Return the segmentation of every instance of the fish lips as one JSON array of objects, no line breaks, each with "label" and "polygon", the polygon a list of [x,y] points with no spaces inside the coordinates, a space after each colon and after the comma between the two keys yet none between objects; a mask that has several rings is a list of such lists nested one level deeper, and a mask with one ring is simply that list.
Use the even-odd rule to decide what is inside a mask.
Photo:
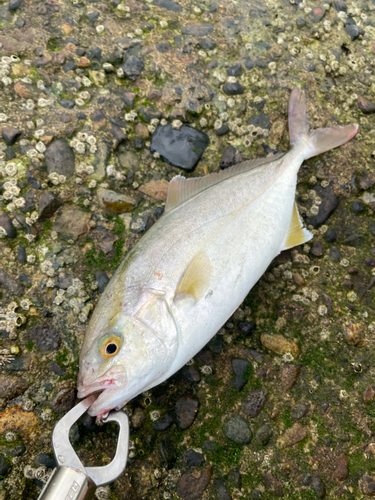
[{"label": "fish lips", "polygon": [[78,386],[78,398],[84,398],[93,393],[101,391],[114,390],[119,390],[123,389],[126,385],[127,380],[125,370],[120,367],[113,367],[108,370],[101,376],[91,381],[86,376],[79,377]]}]

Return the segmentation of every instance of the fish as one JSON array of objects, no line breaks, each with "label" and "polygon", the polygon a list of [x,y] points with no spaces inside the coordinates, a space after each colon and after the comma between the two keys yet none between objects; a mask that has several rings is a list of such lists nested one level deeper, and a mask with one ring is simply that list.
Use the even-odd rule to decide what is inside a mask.
[{"label": "fish", "polygon": [[88,413],[100,418],[113,408],[120,409],[133,398],[166,380],[196,355],[217,332],[240,305],[275,257],[282,251],[309,241],[314,236],[303,224],[295,202],[295,195],[298,170],[305,160],[342,145],[353,138],[359,130],[357,124],[310,130],[305,93],[298,86],[291,92],[288,114],[290,143],[291,148],[288,152],[240,163],[217,173],[187,179],[178,175],[170,181],[164,214],[145,234],[127,255],[112,277],[93,312],[81,349],[78,382],[78,397],[83,398],[93,393],[100,393]]}]

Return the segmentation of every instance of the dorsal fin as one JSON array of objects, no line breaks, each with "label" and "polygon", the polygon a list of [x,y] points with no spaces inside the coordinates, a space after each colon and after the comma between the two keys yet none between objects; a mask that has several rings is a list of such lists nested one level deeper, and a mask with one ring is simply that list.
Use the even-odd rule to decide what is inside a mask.
[{"label": "dorsal fin", "polygon": [[210,174],[203,177],[199,177],[187,179],[179,175],[175,177],[170,181],[165,209],[165,213],[166,213],[181,205],[191,198],[214,185],[236,175],[252,170],[257,167],[264,164],[274,162],[286,154],[282,152],[269,157],[246,161],[235,165],[219,172]]},{"label": "dorsal fin", "polygon": [[298,210],[296,203],[294,203],[294,206],[292,218],[288,233],[285,241],[282,250],[286,250],[288,249],[304,243],[312,239],[313,235],[309,230],[304,227],[300,216]]}]

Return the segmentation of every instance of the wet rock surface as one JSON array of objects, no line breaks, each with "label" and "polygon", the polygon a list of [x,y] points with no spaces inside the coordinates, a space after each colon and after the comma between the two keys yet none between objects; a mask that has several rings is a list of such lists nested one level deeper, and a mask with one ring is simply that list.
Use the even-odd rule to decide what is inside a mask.
[{"label": "wet rock surface", "polygon": [[[375,100],[373,27],[375,23],[373,4],[345,2],[209,2],[158,0],[28,2],[13,0],[3,3],[0,18],[0,376],[0,497],[4,500],[37,498],[53,466],[51,435],[56,420],[75,405],[79,352],[94,307],[125,255],[162,215],[170,180],[177,175],[200,177],[240,162],[289,149],[287,108],[290,92],[296,84],[305,89],[311,128],[359,123],[361,134],[344,146],[304,161],[298,175],[296,200],[302,220],[314,236],[312,241],[281,253],[209,344],[172,378],[126,404],[131,424],[131,444],[126,472],[102,493],[112,500],[173,498],[234,499],[370,498],[375,495],[374,395],[373,364],[375,353],[375,245],[374,106]],[[72,429],[73,442],[84,464],[108,465],[118,437],[112,425],[98,426],[87,414]],[[107,191],[117,195],[110,211],[100,202]],[[225,435],[224,426],[235,417],[231,437]],[[219,217],[221,207],[219,199],[209,216]]]}]

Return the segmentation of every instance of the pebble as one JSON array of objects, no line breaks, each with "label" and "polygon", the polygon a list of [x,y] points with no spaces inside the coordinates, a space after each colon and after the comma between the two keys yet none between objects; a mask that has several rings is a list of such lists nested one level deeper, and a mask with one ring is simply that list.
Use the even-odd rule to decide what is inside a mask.
[{"label": "pebble", "polygon": [[25,264],[26,262],[26,250],[24,246],[25,245],[20,244],[18,247],[17,252],[17,259],[21,264]]},{"label": "pebble", "polygon": [[170,427],[174,422],[175,421],[174,417],[171,412],[166,412],[155,422],[151,426],[156,430],[160,432],[164,431]]},{"label": "pebble", "polygon": [[0,454],[0,476],[6,477],[11,468],[11,465],[9,459],[7,459],[4,455]]},{"label": "pebble", "polygon": [[256,439],[263,445],[267,445],[270,440],[273,434],[273,432],[271,428],[268,424],[261,426],[256,433]]},{"label": "pebble", "polygon": [[375,396],[375,386],[368,386],[364,392],[363,395],[363,399],[365,402],[369,402],[373,400]]},{"label": "pebble", "polygon": [[296,423],[289,429],[287,429],[283,435],[277,439],[276,446],[280,449],[284,449],[289,448],[293,446],[304,439],[308,434],[308,428],[300,423]]},{"label": "pebble", "polygon": [[188,467],[201,467],[205,464],[205,460],[202,454],[197,452],[192,449],[190,449],[185,452],[184,459],[185,462]]},{"label": "pebble", "polygon": [[370,101],[362,96],[359,96],[357,102],[358,108],[365,114],[375,113],[375,104]]},{"label": "pebble", "polygon": [[247,123],[254,126],[255,127],[260,127],[263,129],[271,130],[271,123],[269,115],[268,115],[263,112],[260,113],[256,115],[253,115],[249,118]]},{"label": "pebble", "polygon": [[204,50],[214,50],[216,46],[216,42],[210,38],[208,37],[204,38],[200,41],[200,47]]},{"label": "pebble", "polygon": [[268,491],[273,495],[279,497],[283,497],[284,495],[284,486],[282,482],[278,479],[270,472],[264,472],[262,473],[261,473],[264,484],[267,491]]},{"label": "pebble", "polygon": [[235,150],[237,149],[232,146],[227,146],[224,151],[220,159],[219,163],[220,169],[225,169],[235,164],[236,160],[235,161],[237,151]]},{"label": "pebble", "polygon": [[238,327],[241,333],[243,333],[246,335],[251,335],[254,331],[256,327],[256,322],[244,321],[238,324]]},{"label": "pebble", "polygon": [[365,34],[365,30],[357,25],[354,20],[355,19],[349,18],[346,25],[345,26],[344,30],[350,37],[352,41],[357,39],[360,35],[364,35]]},{"label": "pebble", "polygon": [[359,485],[363,493],[364,494],[370,496],[375,496],[375,481],[372,477],[367,474],[364,474],[359,481]]},{"label": "pebble", "polygon": [[179,130],[173,129],[171,124],[164,126],[158,126],[151,139],[151,144],[150,148],[151,152],[158,152],[161,156],[163,160],[174,166],[179,167],[187,171],[192,171],[202,156],[209,143],[209,137],[203,132],[185,125]]},{"label": "pebble", "polygon": [[191,426],[195,419],[198,411],[199,401],[196,396],[189,395],[185,395],[177,400],[175,407],[176,416],[177,420],[177,424],[180,429],[186,429]]},{"label": "pebble", "polygon": [[76,241],[80,235],[88,233],[90,229],[89,223],[92,215],[84,211],[73,206],[69,206],[64,206],[60,215],[53,226],[53,230],[60,234],[63,239],[72,240]]},{"label": "pebble", "polygon": [[301,370],[301,366],[297,365],[283,365],[281,369],[281,376],[280,374],[282,389],[283,387],[284,391],[289,391],[295,384],[299,376]]},{"label": "pebble", "polygon": [[224,124],[218,129],[215,132],[218,137],[225,135],[230,131],[228,130],[230,130],[228,126]]},{"label": "pebble", "polygon": [[314,241],[310,251],[311,254],[317,257],[321,257],[323,254],[323,246],[321,242],[319,241]]},{"label": "pebble", "polygon": [[103,188],[99,188],[97,193],[99,204],[102,207],[106,213],[114,215],[115,214],[119,214],[127,212],[132,212],[136,206],[136,199],[130,196],[124,194],[120,194],[108,189]]},{"label": "pebble", "polygon": [[260,413],[264,406],[266,401],[266,397],[267,393],[263,390],[253,390],[255,391],[250,391],[248,395],[242,404],[241,409],[248,417],[252,418],[256,417]]},{"label": "pebble", "polygon": [[362,323],[355,320],[348,320],[343,323],[343,334],[346,341],[349,345],[360,347],[364,346],[365,340],[365,329]]},{"label": "pebble", "polygon": [[321,478],[317,477],[313,477],[311,481],[311,487],[315,492],[318,498],[325,498],[326,494],[326,489],[324,484]]},{"label": "pebble", "polygon": [[42,222],[52,217],[59,207],[61,206],[62,202],[54,192],[48,191],[43,194],[39,202],[39,222]]},{"label": "pebble", "polygon": [[234,65],[229,67],[226,72],[228,76],[241,76],[243,69],[241,65],[242,64],[236,64]]},{"label": "pebble", "polygon": [[316,193],[322,200],[322,202],[319,206],[319,213],[315,216],[313,216],[307,219],[307,224],[315,227],[319,227],[321,225],[329,218],[336,209],[338,205],[338,199],[334,192],[332,185],[325,188],[318,185],[314,189]]},{"label": "pebble", "polygon": [[138,234],[144,232],[146,229],[148,219],[147,215],[142,215],[144,216],[138,216],[132,219],[130,223],[130,229],[133,233]]},{"label": "pebble", "polygon": [[75,157],[74,153],[72,149],[66,140],[62,139],[57,139],[47,146],[45,153],[45,159],[47,166],[47,170],[48,174],[55,172],[60,175],[64,175],[68,179],[74,175],[75,171]]},{"label": "pebble", "polygon": [[316,7],[312,7],[311,14],[313,22],[313,23],[317,23],[318,22],[324,17],[326,10],[323,6],[314,6]]},{"label": "pebble", "polygon": [[203,24],[195,24],[185,25],[182,29],[182,33],[186,35],[188,35],[200,37],[204,37],[211,33],[214,29],[212,24],[210,23],[205,23]]},{"label": "pebble", "polygon": [[62,99],[58,100],[58,104],[62,107],[70,110],[74,108],[76,104],[74,100],[63,98],[65,99]]},{"label": "pebble", "polygon": [[143,72],[144,68],[144,63],[137,57],[133,55],[129,57],[128,57],[126,61],[122,66],[122,68],[125,74],[130,80],[135,81],[140,75]]},{"label": "pebble", "polygon": [[64,414],[70,410],[75,405],[76,399],[76,389],[71,387],[72,388],[65,388],[59,391],[53,400],[51,404],[52,410],[59,414]]},{"label": "pebble", "polygon": [[218,500],[231,500],[232,498],[229,493],[224,483],[221,479],[216,479],[214,483],[215,488],[217,493],[217,496]]},{"label": "pebble", "polygon": [[22,286],[9,275],[4,270],[0,269],[0,288],[7,290],[11,295],[16,296],[21,296],[24,294],[24,290]]},{"label": "pebble", "polygon": [[7,145],[10,146],[14,144],[19,136],[21,135],[21,131],[20,130],[16,128],[11,126],[8,126],[2,129],[2,136]]},{"label": "pebble", "polygon": [[102,294],[110,280],[106,272],[98,270],[99,271],[95,271],[95,276],[98,287],[98,290],[100,294]]},{"label": "pebble", "polygon": [[228,420],[224,424],[223,431],[225,436],[231,440],[239,444],[249,444],[252,437],[252,433],[246,421],[239,415],[235,415]]},{"label": "pebble", "polygon": [[359,201],[354,201],[352,204],[352,211],[355,213],[362,213],[365,209],[365,207],[363,203]]},{"label": "pebble", "polygon": [[299,349],[297,345],[291,340],[286,338],[282,335],[278,334],[272,335],[274,334],[263,333],[260,338],[262,345],[273,352],[281,355],[290,352],[296,359],[299,355]]},{"label": "pebble", "polygon": [[172,467],[175,463],[177,458],[177,451],[174,443],[170,438],[166,438],[161,440],[158,446],[158,449],[162,460],[168,467]]},{"label": "pebble", "polygon": [[4,375],[0,375],[0,398],[12,399],[24,393],[28,389],[29,385],[26,379],[22,377]]},{"label": "pebble", "polygon": [[212,467],[208,467],[200,471],[194,471],[194,473],[187,472],[181,475],[177,483],[177,487],[176,491],[180,498],[184,500],[200,500],[202,497],[204,492],[207,488],[210,482],[212,475]]},{"label": "pebble", "polygon": [[201,378],[199,373],[197,369],[192,365],[187,366],[186,364],[179,372],[177,372],[180,376],[181,374],[182,379],[190,383],[197,382],[199,382]]},{"label": "pebble", "polygon": [[146,421],[147,419],[146,415],[143,409],[139,407],[136,407],[134,411],[131,418],[131,422],[132,428],[137,429],[141,428]]},{"label": "pebble", "polygon": [[66,374],[65,370],[57,363],[53,361],[51,361],[48,365],[49,370],[61,377],[64,377]]},{"label": "pebble", "polygon": [[341,260],[342,257],[340,252],[339,251],[336,247],[331,247],[329,251],[329,257],[332,262],[338,261]]},{"label": "pebble", "polygon": [[342,453],[337,457],[336,462],[336,467],[333,473],[333,478],[337,481],[344,481],[349,476],[348,461],[347,456],[344,454],[346,453]]},{"label": "pebble", "polygon": [[238,82],[226,82],[223,87],[223,89],[224,93],[230,96],[236,95],[240,95],[244,93],[244,89],[242,85]]},{"label": "pebble", "polygon": [[7,235],[8,238],[12,239],[16,238],[17,234],[16,228],[15,228],[11,219],[10,218],[4,211],[0,210],[0,227],[1,227],[6,231]]},{"label": "pebble", "polygon": [[153,0],[153,5],[155,5],[159,7],[164,8],[167,10],[175,12],[181,12],[182,10],[182,6],[177,3],[171,0]]},{"label": "pebble", "polygon": [[336,232],[333,228],[329,228],[325,234],[324,237],[327,242],[332,243],[336,241],[337,240],[337,236]]},{"label": "pebble", "polygon": [[52,456],[45,452],[41,452],[35,457],[34,462],[34,467],[39,468],[37,467],[44,466],[48,468],[48,469],[52,469],[56,468],[58,464],[57,463],[56,459]]},{"label": "pebble", "polygon": [[60,333],[50,329],[48,325],[44,323],[40,323],[28,329],[27,332],[31,339],[35,342],[37,346],[41,351],[45,351],[56,350],[60,347],[61,339]]},{"label": "pebble", "polygon": [[297,407],[291,412],[291,418],[295,420],[298,420],[302,418],[308,413],[309,409],[309,405],[303,403],[299,403],[295,406]]},{"label": "pebble", "polygon": [[251,363],[246,360],[240,359],[232,359],[232,366],[235,376],[235,385],[238,391],[242,390],[250,376],[253,371],[253,367],[252,367]]}]

